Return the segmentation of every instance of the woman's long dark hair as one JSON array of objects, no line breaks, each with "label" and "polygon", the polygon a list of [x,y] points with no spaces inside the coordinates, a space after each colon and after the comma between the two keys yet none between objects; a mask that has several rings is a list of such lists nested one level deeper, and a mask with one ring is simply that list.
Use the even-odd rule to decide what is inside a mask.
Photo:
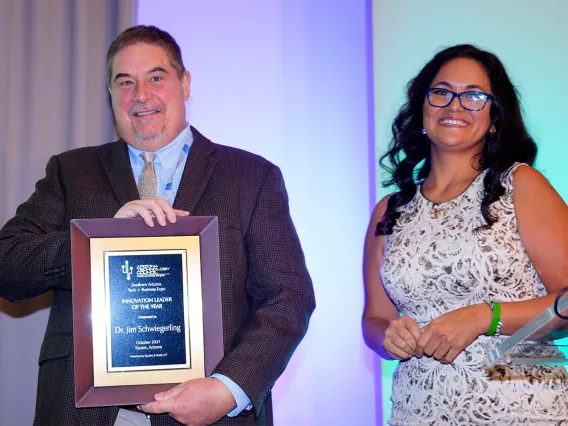
[{"label": "woman's long dark hair", "polygon": [[[390,196],[382,221],[377,224],[375,235],[391,234],[400,213],[396,210],[411,201],[417,191],[416,180],[427,178],[431,167],[430,141],[423,133],[423,107],[426,91],[442,66],[449,61],[458,58],[467,58],[479,62],[487,72],[496,101],[491,103],[490,117],[496,131],[487,135],[479,160],[480,170],[489,169],[484,179],[485,194],[481,206],[481,212],[486,222],[484,228],[488,228],[498,219],[489,213],[489,206],[505,193],[500,181],[501,174],[516,162],[522,162],[532,165],[535,159],[537,150],[535,143],[528,133],[522,117],[518,95],[516,89],[510,80],[502,63],[495,55],[468,44],[454,46],[438,52],[434,57],[407,86],[407,101],[400,110],[392,125],[393,137],[388,151],[380,160],[380,165],[389,173],[390,178],[382,182],[383,187],[396,185],[399,191]],[[387,158],[391,165],[384,165]]]}]

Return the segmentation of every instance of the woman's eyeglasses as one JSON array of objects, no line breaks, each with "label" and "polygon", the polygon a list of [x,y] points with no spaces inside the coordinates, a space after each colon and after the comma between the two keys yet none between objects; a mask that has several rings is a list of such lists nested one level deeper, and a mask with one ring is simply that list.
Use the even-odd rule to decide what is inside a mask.
[{"label": "woman's eyeglasses", "polygon": [[488,101],[496,102],[494,96],[480,91],[469,91],[458,93],[442,88],[427,88],[426,93],[427,99],[429,104],[434,107],[443,108],[451,104],[451,103],[456,96],[459,100],[461,105],[464,109],[471,111],[478,111],[483,109]]}]

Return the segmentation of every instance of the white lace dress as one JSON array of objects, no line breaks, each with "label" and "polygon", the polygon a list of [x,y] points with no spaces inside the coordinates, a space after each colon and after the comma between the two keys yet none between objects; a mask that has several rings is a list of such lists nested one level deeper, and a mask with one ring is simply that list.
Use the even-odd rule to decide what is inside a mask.
[{"label": "white lace dress", "polygon": [[[387,239],[381,273],[382,280],[388,294],[399,310],[413,318],[421,328],[442,314],[458,308],[491,300],[506,302],[525,300],[545,295],[547,292],[523,248],[517,229],[512,196],[512,176],[517,164],[504,174],[502,182],[507,192],[491,207],[498,220],[491,229],[473,233],[474,229],[485,223],[480,210],[485,172],[481,173],[461,195],[448,202],[437,204],[427,200],[418,189],[412,201],[401,209],[402,214]],[[458,356],[453,363],[446,365],[426,356],[399,362],[393,378],[391,425],[568,425],[568,377],[563,367],[500,367],[488,369],[485,362],[486,355],[484,344],[495,337],[480,336]]]}]

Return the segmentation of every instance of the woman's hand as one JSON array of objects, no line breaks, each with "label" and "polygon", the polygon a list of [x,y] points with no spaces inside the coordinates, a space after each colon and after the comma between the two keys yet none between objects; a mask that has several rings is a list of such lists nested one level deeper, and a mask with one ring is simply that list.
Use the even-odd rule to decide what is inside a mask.
[{"label": "woman's hand", "polygon": [[440,316],[421,329],[421,335],[416,344],[416,355],[419,357],[423,355],[431,356],[443,363],[450,363],[454,361],[456,357],[480,335],[485,333],[490,327],[493,315],[492,310],[486,303],[463,307],[449,312]]},{"label": "woman's hand", "polygon": [[414,355],[417,343],[421,336],[421,330],[413,319],[405,315],[393,320],[389,321],[389,325],[385,332],[385,336],[382,344],[384,349],[391,358],[394,359],[403,360],[408,359]]}]

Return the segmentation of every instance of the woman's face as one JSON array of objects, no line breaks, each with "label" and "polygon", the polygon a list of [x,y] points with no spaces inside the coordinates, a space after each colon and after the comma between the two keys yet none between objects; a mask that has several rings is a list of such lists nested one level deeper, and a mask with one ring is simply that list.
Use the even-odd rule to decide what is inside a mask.
[{"label": "woman's face", "polygon": [[[447,107],[432,107],[425,96],[423,107],[423,124],[429,139],[436,148],[453,151],[469,151],[473,149],[480,151],[488,131],[493,131],[490,115],[491,100],[488,100],[483,109],[476,111],[471,111],[464,108],[456,96]],[[441,68],[431,83],[430,87],[446,89],[458,93],[469,91],[479,91],[492,95],[489,77],[481,64],[472,59],[458,58],[445,63]]]}]

